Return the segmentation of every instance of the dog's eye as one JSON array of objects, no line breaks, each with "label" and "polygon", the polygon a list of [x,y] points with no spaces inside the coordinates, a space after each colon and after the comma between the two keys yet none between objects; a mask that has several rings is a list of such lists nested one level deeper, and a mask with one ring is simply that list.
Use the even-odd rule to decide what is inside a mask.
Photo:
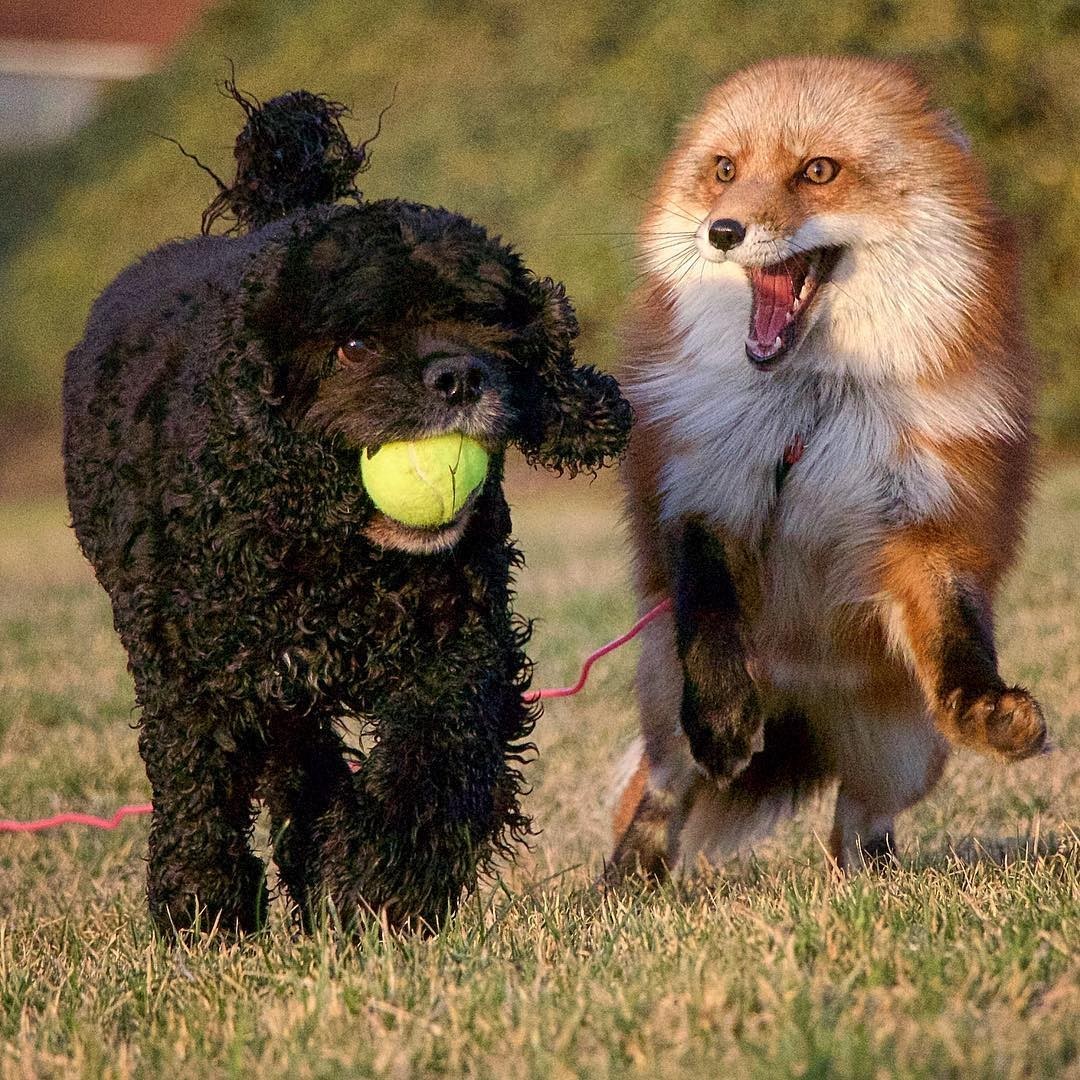
[{"label": "dog's eye", "polygon": [[734,179],[736,170],[734,162],[728,157],[719,154],[716,159],[716,178],[720,181],[726,183]]},{"label": "dog's eye", "polygon": [[359,363],[371,357],[375,351],[366,341],[356,338],[340,345],[337,350],[338,359],[347,364],[354,364]]},{"label": "dog's eye", "polygon": [[820,157],[811,160],[805,167],[801,175],[806,180],[815,184],[825,184],[831,182],[836,176],[840,170],[840,166],[835,160],[825,157]]}]

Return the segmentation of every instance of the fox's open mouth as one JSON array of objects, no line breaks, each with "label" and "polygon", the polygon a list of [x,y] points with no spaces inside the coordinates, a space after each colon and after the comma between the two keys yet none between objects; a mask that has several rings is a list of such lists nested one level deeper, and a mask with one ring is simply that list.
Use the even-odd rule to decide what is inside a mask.
[{"label": "fox's open mouth", "polygon": [[808,312],[822,283],[827,280],[839,257],[842,249],[833,247],[802,252],[770,266],[747,268],[752,291],[752,303],[749,330],[745,345],[747,356],[752,363],[761,368],[772,367],[798,340]]}]

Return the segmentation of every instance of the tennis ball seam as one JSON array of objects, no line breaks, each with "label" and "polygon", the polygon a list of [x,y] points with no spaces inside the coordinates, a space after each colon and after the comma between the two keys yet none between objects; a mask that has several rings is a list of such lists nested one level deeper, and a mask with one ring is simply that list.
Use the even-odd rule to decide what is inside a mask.
[{"label": "tennis ball seam", "polygon": [[432,527],[447,524],[462,510],[472,496],[485,482],[489,457],[484,447],[460,431],[414,440],[403,440],[386,444],[373,453],[361,452],[361,476],[370,497],[377,508],[395,520],[417,527]]},{"label": "tennis ball seam", "polygon": [[438,500],[444,517],[451,518],[460,508],[457,504],[456,489],[457,470],[460,463],[464,439],[464,435],[458,432],[457,457],[452,465],[446,464],[451,476],[450,507],[446,505],[445,495],[439,483],[439,475],[444,465],[436,463],[433,471],[425,470],[420,459],[419,451],[420,443],[412,443],[409,447],[409,461],[414,471]]}]

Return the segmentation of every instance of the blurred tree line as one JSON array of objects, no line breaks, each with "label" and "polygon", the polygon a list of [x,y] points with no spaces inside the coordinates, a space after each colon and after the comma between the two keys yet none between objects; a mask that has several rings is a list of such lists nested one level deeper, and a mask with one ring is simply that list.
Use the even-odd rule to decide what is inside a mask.
[{"label": "blurred tree line", "polygon": [[1026,295],[1031,331],[1049,371],[1042,412],[1043,431],[1059,441],[1080,440],[1080,367],[1072,357],[1080,329],[1080,0],[878,0],[874,2],[746,0],[546,0],[542,3],[500,0],[224,0],[159,73],[114,89],[90,126],[58,148],[0,161],[0,420],[10,425],[28,417],[55,424],[63,356],[79,336],[92,298],[129,260],[166,239],[196,233],[201,211],[214,194],[212,182],[160,135],[175,138],[224,176],[231,176],[231,145],[243,117],[215,88],[234,61],[239,86],[263,98],[302,85],[352,104],[356,137],[371,133],[378,111],[398,88],[363,184],[367,196],[401,195],[467,212],[514,242],[538,272],[564,279],[582,317],[587,358],[617,366],[615,324],[634,275],[633,234],[658,167],[670,148],[681,120],[694,112],[707,89],[733,70],[762,57],[794,52],[850,52],[908,59],[934,87],[938,102],[957,112],[989,170],[995,196],[1017,223],[1024,242]]}]

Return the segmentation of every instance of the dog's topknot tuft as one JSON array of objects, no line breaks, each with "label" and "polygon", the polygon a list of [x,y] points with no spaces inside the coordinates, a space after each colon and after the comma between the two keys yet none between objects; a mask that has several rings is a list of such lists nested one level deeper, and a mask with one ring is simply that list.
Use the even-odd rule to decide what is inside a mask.
[{"label": "dog's topknot tuft", "polygon": [[371,139],[354,146],[341,123],[350,110],[343,104],[303,89],[286,93],[263,103],[239,90],[233,80],[224,81],[225,92],[242,107],[248,118],[236,141],[234,155],[237,163],[235,180],[229,185],[214,176],[220,191],[202,215],[202,233],[207,234],[219,219],[232,220],[228,232],[248,232],[293,212],[350,197],[358,200],[361,196],[354,179],[369,166],[368,145]]}]

